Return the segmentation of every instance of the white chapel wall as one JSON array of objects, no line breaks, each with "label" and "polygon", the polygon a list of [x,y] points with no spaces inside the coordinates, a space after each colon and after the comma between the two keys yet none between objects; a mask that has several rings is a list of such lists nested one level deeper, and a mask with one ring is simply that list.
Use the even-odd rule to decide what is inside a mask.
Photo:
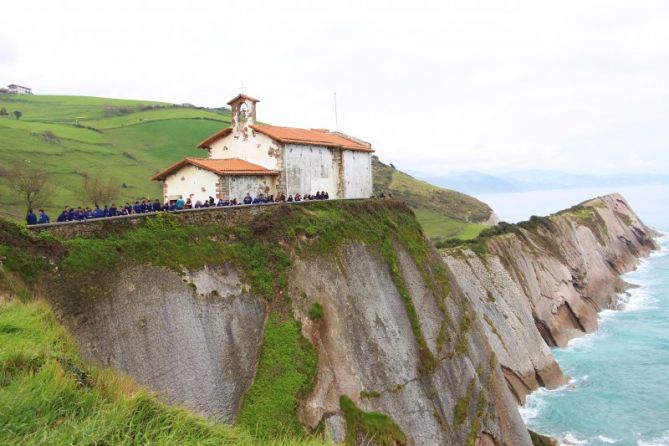
[{"label": "white chapel wall", "polygon": [[287,194],[315,194],[319,191],[327,191],[333,199],[337,193],[337,176],[332,149],[321,146],[298,145],[286,144],[284,150],[284,158]]},{"label": "white chapel wall", "polygon": [[369,198],[372,194],[372,178],[371,153],[358,151],[344,150],[342,153],[342,157],[344,169],[344,198]]},{"label": "white chapel wall", "polygon": [[229,199],[236,198],[238,202],[241,202],[248,192],[254,198],[261,193],[264,195],[275,194],[275,176],[261,176],[229,176],[224,178],[223,181],[228,181],[229,187]]},{"label": "white chapel wall", "polygon": [[263,134],[249,130],[248,136],[245,140],[241,134],[237,134],[237,139],[234,133],[216,141],[210,145],[211,147],[210,158],[221,159],[238,158],[261,166],[271,170],[278,170],[278,156],[280,148],[277,142]]},{"label": "white chapel wall", "polygon": [[203,201],[211,196],[216,197],[216,185],[218,181],[218,175],[210,171],[191,165],[187,165],[165,179],[164,194],[164,200],[175,199],[181,194],[184,200],[190,197],[194,204],[198,200]]}]

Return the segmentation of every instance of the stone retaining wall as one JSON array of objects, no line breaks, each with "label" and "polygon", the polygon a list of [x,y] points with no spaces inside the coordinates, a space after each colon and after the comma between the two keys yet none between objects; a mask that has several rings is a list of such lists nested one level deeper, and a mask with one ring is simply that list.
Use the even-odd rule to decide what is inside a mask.
[{"label": "stone retaining wall", "polygon": [[[47,231],[54,235],[65,239],[69,239],[82,236],[87,237],[93,237],[122,231],[137,226],[144,218],[152,218],[161,213],[147,213],[96,219],[92,219],[84,221],[76,221],[27,226],[35,232]],[[209,224],[213,223],[224,224],[241,224],[249,222],[269,206],[308,206],[315,203],[319,203],[323,201],[302,201],[289,203],[271,203],[252,205],[244,205],[208,208],[192,209],[170,212],[180,222],[184,224]],[[361,199],[355,200],[327,200],[331,202],[340,201],[360,201]]]}]

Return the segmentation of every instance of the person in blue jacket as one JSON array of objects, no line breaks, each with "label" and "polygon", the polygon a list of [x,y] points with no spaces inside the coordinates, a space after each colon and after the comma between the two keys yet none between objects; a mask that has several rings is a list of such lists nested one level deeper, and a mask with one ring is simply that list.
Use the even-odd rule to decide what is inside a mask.
[{"label": "person in blue jacket", "polygon": [[45,209],[40,209],[39,212],[38,224],[46,224],[50,223],[50,219],[48,215],[44,210]]},{"label": "person in blue jacket", "polygon": [[152,208],[153,212],[158,212],[162,210],[162,206],[159,200],[157,199],[155,200],[154,200]]},{"label": "person in blue jacket", "polygon": [[57,222],[66,222],[68,219],[68,208],[66,207],[58,217],[57,220]]},{"label": "person in blue jacket", "polygon": [[252,203],[253,202],[253,198],[251,197],[249,193],[247,193],[243,200],[243,203],[247,205]]},{"label": "person in blue jacket", "polygon": [[32,209],[29,209],[29,210],[26,216],[26,221],[28,225],[32,225],[37,224],[37,217],[34,213]]},{"label": "person in blue jacket", "polygon": [[94,211],[91,213],[91,217],[89,218],[102,218],[103,216],[103,212],[97,204]]},{"label": "person in blue jacket", "polygon": [[143,213],[142,206],[139,202],[140,201],[136,201],[133,207],[133,211],[136,215],[137,214]]},{"label": "person in blue jacket", "polygon": [[107,214],[108,217],[113,217],[117,215],[117,209],[115,203],[112,203],[111,207],[109,207]]},{"label": "person in blue jacket", "polygon": [[183,210],[185,206],[185,202],[183,198],[183,196],[178,196],[180,197],[176,200],[175,207],[176,205],[176,210]]}]

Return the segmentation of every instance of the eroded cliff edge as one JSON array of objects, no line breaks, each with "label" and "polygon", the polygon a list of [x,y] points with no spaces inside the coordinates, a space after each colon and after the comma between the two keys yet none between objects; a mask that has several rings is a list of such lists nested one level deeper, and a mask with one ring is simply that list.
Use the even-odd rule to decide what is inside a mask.
[{"label": "eroded cliff edge", "polygon": [[[653,248],[652,233],[634,215],[621,197],[609,196],[548,219],[511,227],[501,227],[469,249],[457,248],[442,258],[426,241],[410,209],[397,200],[338,202],[215,211],[68,227],[43,290],[87,359],[121,369],[171,402],[227,422],[243,424],[264,434],[293,435],[326,429],[336,441],[423,444],[532,444],[515,403],[537,385],[557,385],[565,380],[542,338],[545,330],[555,339],[569,339],[588,314],[596,320],[596,309],[613,303],[613,292],[624,287],[616,276],[635,265],[636,258]],[[588,313],[578,299],[599,304]],[[576,322],[562,316],[567,302]]]},{"label": "eroded cliff edge", "polygon": [[499,225],[467,248],[448,249],[443,256],[451,271],[455,286],[460,289],[476,309],[476,313],[499,360],[506,378],[518,401],[523,403],[526,395],[540,386],[551,388],[564,384],[567,380],[550,353],[548,346],[565,346],[570,339],[597,329],[597,313],[604,309],[615,309],[619,304],[617,295],[628,286],[619,276],[635,268],[640,257],[646,256],[657,247],[653,239],[656,233],[642,223],[621,195],[614,194],[594,199],[548,217],[537,217],[517,225]]}]

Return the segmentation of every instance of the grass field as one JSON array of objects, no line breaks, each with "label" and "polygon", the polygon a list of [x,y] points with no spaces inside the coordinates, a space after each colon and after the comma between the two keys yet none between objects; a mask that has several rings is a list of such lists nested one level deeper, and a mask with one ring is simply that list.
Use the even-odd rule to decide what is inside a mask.
[{"label": "grass field", "polygon": [[476,238],[482,230],[490,226],[478,223],[471,223],[454,219],[433,211],[422,209],[414,209],[417,218],[426,233],[429,234],[434,241],[438,241],[453,238],[458,238],[462,240],[468,240]]},{"label": "grass field", "polygon": [[243,429],[209,421],[194,415],[183,409],[166,406],[127,377],[112,370],[93,367],[82,362],[72,341],[64,329],[56,321],[48,305],[39,301],[21,302],[17,300],[0,304],[0,416],[0,445],[90,445],[94,444],[125,445],[147,444],[158,445],[245,445],[265,444],[280,446],[311,446],[327,444],[323,439],[267,438],[259,440]]},{"label": "grass field", "polygon": [[[194,147],[198,142],[230,124],[230,115],[213,110],[149,101],[70,96],[41,96],[0,94],[0,109],[4,108],[10,115],[0,118],[0,165],[9,166],[16,161],[24,161],[50,172],[55,189],[47,210],[54,219],[64,206],[91,205],[83,202],[80,189],[84,174],[123,185],[119,202],[161,197],[160,183],[149,181],[152,175],[186,156],[206,156],[206,152]],[[415,210],[428,235],[435,240],[456,237],[468,237],[481,228],[480,222],[486,220],[491,211],[485,204],[466,195],[440,188],[415,179],[375,159],[374,164],[375,193],[390,193],[407,201]],[[25,211],[19,199],[10,191],[5,182],[0,181],[0,216],[22,221]],[[22,111],[22,117],[17,121],[11,113],[15,110]]]}]

